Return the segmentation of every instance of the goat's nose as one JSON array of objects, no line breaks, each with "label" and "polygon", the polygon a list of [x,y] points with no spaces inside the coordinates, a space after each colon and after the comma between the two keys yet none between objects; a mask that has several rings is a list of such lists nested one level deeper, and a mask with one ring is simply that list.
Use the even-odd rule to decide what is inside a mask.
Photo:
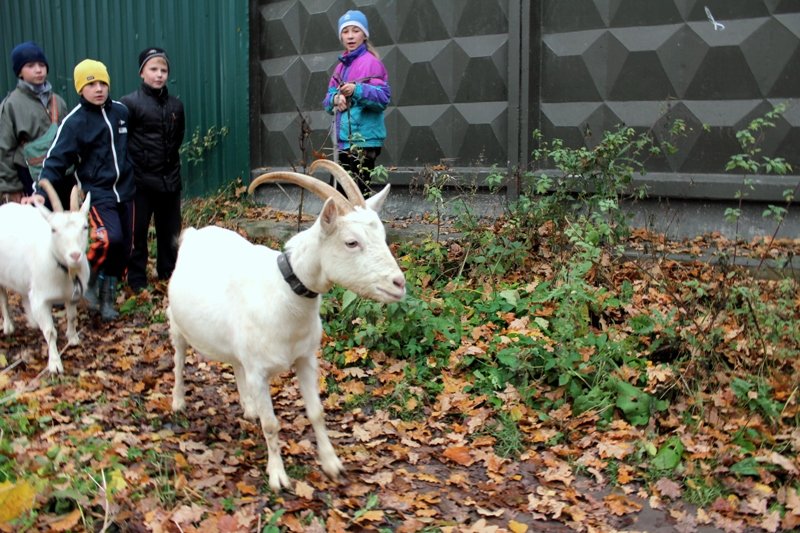
[{"label": "goat's nose", "polygon": [[398,289],[404,289],[405,287],[405,278],[401,275],[394,278],[393,283]]},{"label": "goat's nose", "polygon": [[72,252],[69,256],[72,261],[77,262],[81,259],[82,255],[83,255],[82,252],[76,252]]}]

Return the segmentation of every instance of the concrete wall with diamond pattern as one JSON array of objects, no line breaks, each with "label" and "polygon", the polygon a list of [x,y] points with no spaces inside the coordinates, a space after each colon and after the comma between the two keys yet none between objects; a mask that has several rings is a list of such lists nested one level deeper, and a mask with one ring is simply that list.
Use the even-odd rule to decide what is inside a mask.
[{"label": "concrete wall with diamond pattern", "polygon": [[[394,97],[386,114],[388,138],[379,162],[395,169],[391,181],[404,182],[403,175],[442,161],[456,167],[484,169],[493,165],[526,168],[531,150],[530,132],[537,127],[548,137],[564,137],[571,145],[594,145],[604,130],[622,123],[663,136],[672,120],[681,117],[692,131],[678,142],[677,154],[652,160],[649,169],[680,197],[686,181],[703,181],[698,176],[721,176],[729,156],[739,151],[734,132],[782,101],[789,109],[765,138],[763,155],[785,157],[800,170],[800,2],[794,0],[435,0],[251,0],[251,155],[253,167],[296,167],[313,158],[312,151],[330,152],[330,117],[320,109],[329,76],[341,48],[334,25],[346,9],[360,8],[369,18],[371,39],[388,68]],[[304,152],[299,141],[302,130],[310,134]],[[718,189],[713,179],[706,193]]]}]

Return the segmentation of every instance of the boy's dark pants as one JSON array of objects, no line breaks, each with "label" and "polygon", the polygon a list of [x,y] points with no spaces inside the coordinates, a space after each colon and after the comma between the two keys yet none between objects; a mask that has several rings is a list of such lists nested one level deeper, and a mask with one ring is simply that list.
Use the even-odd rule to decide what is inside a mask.
[{"label": "boy's dark pants", "polygon": [[181,228],[181,191],[163,192],[138,186],[135,198],[133,240],[133,252],[129,263],[127,278],[129,286],[135,290],[144,289],[147,285],[148,235],[150,220],[154,219],[157,247],[156,271],[159,279],[165,280],[170,277],[174,269],[177,257],[177,241]]},{"label": "boy's dark pants", "polygon": [[132,239],[133,200],[122,203],[105,202],[98,204],[92,203],[90,211],[90,221],[91,235],[89,251],[87,256],[93,271],[102,271],[106,276],[120,278],[127,267],[131,251]]}]

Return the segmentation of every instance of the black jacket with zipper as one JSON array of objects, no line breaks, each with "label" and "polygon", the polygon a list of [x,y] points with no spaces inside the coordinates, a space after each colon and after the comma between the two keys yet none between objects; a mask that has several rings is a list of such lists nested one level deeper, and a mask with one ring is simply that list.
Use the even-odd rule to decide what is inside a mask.
[{"label": "black jacket with zipper", "polygon": [[40,179],[47,179],[55,184],[64,179],[69,167],[74,165],[76,178],[83,192],[91,192],[92,205],[124,203],[133,199],[135,191],[132,169],[127,159],[127,128],[128,110],[119,102],[109,99],[101,106],[93,105],[81,97],[80,102],[61,122],[55,139],[44,161]]},{"label": "black jacket with zipper", "polygon": [[169,95],[167,87],[157,90],[143,83],[139,89],[121,98],[121,102],[129,109],[128,157],[133,167],[137,188],[163,192],[175,192],[181,190],[181,174],[180,149],[185,132],[185,120],[183,104],[179,99]]}]

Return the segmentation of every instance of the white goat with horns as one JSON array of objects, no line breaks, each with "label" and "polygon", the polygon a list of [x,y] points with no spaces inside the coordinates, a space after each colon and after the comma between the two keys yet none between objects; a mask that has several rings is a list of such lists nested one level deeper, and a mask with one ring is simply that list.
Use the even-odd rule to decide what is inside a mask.
[{"label": "white goat with horns", "polygon": [[310,166],[310,174],[319,169],[330,171],[341,185],[347,197],[326,183],[307,175],[290,172],[275,172],[261,175],[250,184],[249,193],[265,182],[289,182],[305,188],[325,200],[320,216],[311,227],[295,235],[286,243],[284,252],[253,244],[234,232],[214,226],[199,229],[189,228],[182,233],[177,262],[168,287],[170,334],[174,348],[175,378],[172,407],[175,412],[185,408],[184,367],[187,346],[193,346],[203,357],[232,364],[245,417],[253,419],[258,417],[267,442],[269,484],[275,490],[290,486],[280,453],[279,426],[270,395],[270,377],[294,367],[308,417],[315,433],[321,465],[325,473],[336,479],[344,469],[328,437],[319,393],[317,352],[321,342],[320,294],[339,284],[365,297],[386,303],[399,301],[405,296],[405,279],[387,245],[384,227],[377,213],[388,195],[389,185],[366,201],[345,169],[327,160],[317,160]]},{"label": "white goat with horns", "polygon": [[71,196],[71,211],[65,212],[51,184],[45,179],[38,183],[47,193],[53,208],[52,212],[41,204],[27,205],[8,203],[0,206],[0,308],[2,312],[4,334],[11,334],[16,330],[9,312],[7,288],[20,294],[29,327],[40,327],[48,346],[48,370],[52,373],[62,373],[63,367],[57,344],[57,335],[52,316],[52,304],[64,302],[67,316],[66,336],[70,345],[80,344],[77,329],[77,302],[81,299],[89,277],[89,264],[85,253],[88,243],[88,214],[90,203],[89,193],[79,208],[79,189],[73,188]]}]

